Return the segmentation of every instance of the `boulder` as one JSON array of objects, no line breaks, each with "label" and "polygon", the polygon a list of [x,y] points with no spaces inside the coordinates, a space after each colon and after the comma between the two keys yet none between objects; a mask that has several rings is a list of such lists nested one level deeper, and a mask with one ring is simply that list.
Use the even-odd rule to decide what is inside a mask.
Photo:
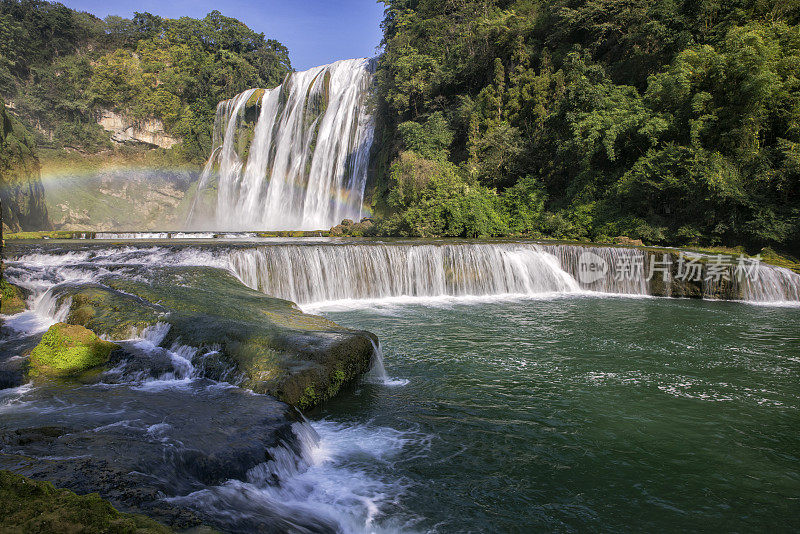
[{"label": "boulder", "polygon": [[75,376],[87,371],[101,366],[108,361],[110,353],[118,346],[114,343],[100,339],[95,333],[81,326],[62,323],[57,323],[49,328],[39,343],[30,354],[30,364],[29,375],[33,377],[42,377]]}]

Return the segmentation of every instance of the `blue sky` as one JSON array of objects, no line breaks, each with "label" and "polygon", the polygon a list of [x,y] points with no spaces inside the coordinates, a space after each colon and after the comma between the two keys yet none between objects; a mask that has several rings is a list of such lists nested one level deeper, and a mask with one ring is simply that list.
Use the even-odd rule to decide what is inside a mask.
[{"label": "blue sky", "polygon": [[373,0],[288,0],[284,1],[268,0],[227,0],[223,1],[195,0],[138,0],[134,2],[118,0],[60,0],[63,4],[73,9],[89,12],[103,18],[110,14],[131,17],[134,11],[151,13],[170,18],[185,16],[199,18],[216,9],[225,15],[239,19],[255,31],[264,33],[267,38],[277,39],[288,47],[293,67],[300,70],[342,59],[374,56],[381,37],[379,25],[383,14],[383,5]]}]

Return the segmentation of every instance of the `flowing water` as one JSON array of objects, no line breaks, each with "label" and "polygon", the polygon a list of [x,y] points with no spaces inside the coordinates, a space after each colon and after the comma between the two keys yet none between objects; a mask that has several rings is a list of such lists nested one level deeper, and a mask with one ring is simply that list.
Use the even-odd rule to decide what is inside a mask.
[{"label": "flowing water", "polygon": [[[59,284],[101,283],[108,276],[147,278],[149,269],[164,266],[209,266],[231,271],[248,286],[298,301],[305,310],[323,314],[344,326],[372,331],[381,339],[374,370],[363,381],[303,420],[290,415],[271,398],[202,377],[197,362],[214,354],[179,345],[164,346],[167,325],[159,325],[121,342],[148,363],[144,368],[116,367],[98,383],[66,389],[25,386],[0,391],[0,415],[5,429],[58,424],[72,432],[42,449],[20,451],[63,464],[63,483],[86,476],[83,463],[113,461],[140,487],[157,489],[161,505],[196,510],[208,523],[232,532],[295,530],[299,532],[391,532],[695,530],[796,530],[800,525],[799,449],[800,317],[797,275],[765,266],[746,291],[753,303],[647,298],[648,284],[605,277],[589,289],[578,279],[581,247],[530,243],[381,242],[244,240],[50,244],[22,247],[7,267],[9,278],[30,290],[31,311],[5,318],[0,352],[8,354],[33,341],[66,311],[52,296]],[[610,263],[638,257],[637,249],[591,249]],[[111,496],[118,490],[101,485],[121,474],[95,480]]]},{"label": "flowing water", "polygon": [[800,456],[800,388],[800,310],[733,303],[664,299],[575,296],[521,300],[414,304],[387,303],[323,313],[339,323],[373,331],[381,338],[389,375],[403,377],[409,383],[401,387],[364,386],[328,406],[316,416],[351,425],[365,420],[381,426],[430,436],[427,440],[408,443],[399,457],[387,467],[389,477],[408,486],[398,503],[384,509],[388,517],[416,518],[415,530],[443,532],[620,531],[796,531],[800,526]]},{"label": "flowing water", "polygon": [[[286,229],[299,230],[329,229],[345,218],[359,220],[364,215],[363,198],[375,122],[368,103],[374,69],[374,59],[352,59],[289,74],[281,86],[266,91],[251,89],[219,104],[214,127],[214,148],[200,179],[187,224],[191,228],[207,226],[219,230],[263,229],[272,230]],[[213,216],[201,214],[198,206],[209,193],[217,193]]]},{"label": "flowing water", "polygon": [[[574,293],[584,291],[645,296],[651,294],[646,271],[633,276],[617,276],[614,267],[621,264],[644,265],[654,256],[633,248],[593,247],[566,244],[437,242],[422,244],[412,242],[398,243],[364,242],[355,244],[346,242],[310,245],[288,243],[271,246],[238,248],[228,255],[231,270],[249,287],[302,304],[347,300],[378,299],[389,297],[461,297]],[[763,264],[755,266],[750,276],[743,277],[741,299],[756,302],[800,302],[800,276],[786,269]],[[588,255],[600,260],[609,269],[599,278],[586,283],[581,279],[580,262]],[[706,297],[713,296],[714,279],[703,283]],[[732,266],[728,277],[735,280]]]}]

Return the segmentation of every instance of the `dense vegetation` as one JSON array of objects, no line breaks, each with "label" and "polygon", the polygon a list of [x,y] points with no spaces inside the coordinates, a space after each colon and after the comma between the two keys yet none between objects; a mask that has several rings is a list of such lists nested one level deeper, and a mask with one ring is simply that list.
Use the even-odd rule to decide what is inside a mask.
[{"label": "dense vegetation", "polygon": [[517,0],[387,0],[383,24],[385,52],[379,64],[380,110],[384,125],[375,207],[385,215],[382,232],[395,234],[468,236],[518,234],[597,240],[623,235],[661,244],[745,245],[752,249],[767,245],[797,251],[800,247],[800,4],[797,0]]},{"label": "dense vegetation", "polygon": [[217,103],[249,87],[269,87],[277,85],[291,68],[287,49],[280,43],[251,30],[238,20],[226,17],[215,11],[200,20],[184,17],[176,20],[166,19],[147,13],[136,13],[132,20],[114,16],[101,20],[90,14],[77,12],[60,4],[36,0],[0,0],[0,95],[13,104],[13,112],[37,134],[40,146],[77,149],[83,152],[92,152],[109,146],[109,136],[96,124],[102,110],[115,110],[132,120],[157,119],[162,121],[167,132],[184,139],[178,151],[184,160],[199,160],[208,156],[214,112]]}]

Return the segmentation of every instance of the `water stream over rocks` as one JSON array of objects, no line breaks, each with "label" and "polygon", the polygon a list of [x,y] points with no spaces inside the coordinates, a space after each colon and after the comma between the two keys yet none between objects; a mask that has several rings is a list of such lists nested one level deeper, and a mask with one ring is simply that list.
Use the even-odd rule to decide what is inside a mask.
[{"label": "water stream over rocks", "polygon": [[[612,266],[630,260],[649,266],[645,250],[534,243],[382,242],[343,240],[243,240],[128,241],[120,244],[95,241],[12,245],[5,272],[11,281],[28,291],[29,311],[3,318],[0,357],[0,466],[83,493],[96,491],[123,509],[141,511],[181,529],[203,523],[231,532],[365,532],[436,529],[429,510],[419,503],[418,475],[432,444],[442,439],[418,412],[422,397],[408,401],[414,416],[402,423],[383,412],[354,419],[343,416],[334,403],[324,410],[331,418],[306,420],[297,410],[269,395],[253,392],[272,383],[247,375],[240,348],[254,331],[269,332],[267,343],[252,345],[267,354],[277,346],[295,355],[295,365],[305,370],[342,340],[363,339],[374,365],[363,381],[341,389],[345,399],[368,397],[380,405],[421,380],[419,366],[398,373],[398,333],[393,331],[391,362],[384,364],[383,352],[373,337],[344,329],[326,319],[302,314],[287,298],[307,310],[320,310],[348,325],[353,310],[376,310],[378,320],[357,311],[351,321],[381,333],[379,314],[402,318],[405,309],[447,309],[479,302],[528,325],[525,310],[543,307],[548,314],[557,313],[546,302],[590,302],[597,296],[647,297],[681,288],[671,282],[658,285],[638,279],[616,279],[611,271],[588,283],[581,276],[582,255],[590,252]],[[75,383],[24,383],[25,354],[52,323],[78,317],[120,343],[105,371]],[[735,299],[791,307],[799,302],[800,276],[783,269],[761,265],[754,280],[714,284],[702,282],[693,296]],[[413,340],[414,351],[442,352],[432,341]],[[99,295],[114,305],[78,313]],[[429,460],[445,464],[453,453],[448,446]],[[562,321],[542,317],[541,336]],[[567,524],[604,529],[590,517]],[[641,299],[621,298],[612,308],[618,311]],[[504,359],[517,350],[505,344],[496,357]],[[253,323],[253,314],[267,317]],[[479,342],[466,335],[467,345]]]}]

